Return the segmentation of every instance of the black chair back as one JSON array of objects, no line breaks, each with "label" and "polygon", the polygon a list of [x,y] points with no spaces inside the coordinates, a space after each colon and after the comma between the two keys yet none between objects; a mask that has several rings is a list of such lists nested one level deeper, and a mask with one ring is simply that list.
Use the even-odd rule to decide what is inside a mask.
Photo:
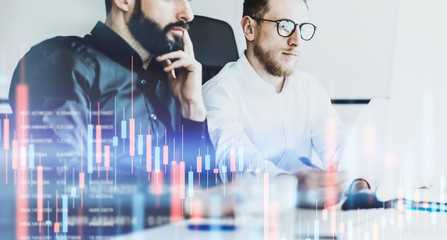
[{"label": "black chair back", "polygon": [[195,58],[202,64],[203,70],[202,81],[204,83],[215,75],[223,68],[225,64],[232,61],[236,61],[239,57],[233,30],[229,24],[223,21],[203,16],[195,16],[194,20],[190,24],[189,33],[194,46]]}]

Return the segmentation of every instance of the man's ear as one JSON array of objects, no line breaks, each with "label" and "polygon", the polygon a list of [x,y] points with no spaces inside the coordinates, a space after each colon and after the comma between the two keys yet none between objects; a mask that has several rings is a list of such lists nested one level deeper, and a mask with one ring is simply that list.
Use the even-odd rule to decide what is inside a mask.
[{"label": "man's ear", "polygon": [[113,4],[119,9],[122,11],[127,12],[129,12],[130,6],[131,4],[134,5],[134,1],[132,0],[113,0]]},{"label": "man's ear", "polygon": [[242,30],[243,30],[245,37],[247,41],[253,41],[254,39],[254,25],[258,23],[255,22],[255,20],[248,16],[244,16],[241,21]]}]

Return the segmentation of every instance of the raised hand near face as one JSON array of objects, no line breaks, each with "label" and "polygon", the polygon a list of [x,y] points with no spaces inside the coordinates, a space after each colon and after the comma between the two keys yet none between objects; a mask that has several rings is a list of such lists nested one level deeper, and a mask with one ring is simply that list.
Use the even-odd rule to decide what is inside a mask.
[{"label": "raised hand near face", "polygon": [[202,65],[195,59],[194,55],[193,46],[187,30],[183,30],[183,50],[171,52],[157,57],[156,60],[164,64],[164,70],[168,75],[169,86],[174,97],[180,102],[181,108],[181,113],[183,117],[194,121],[204,121],[206,117],[206,111],[202,95]]}]

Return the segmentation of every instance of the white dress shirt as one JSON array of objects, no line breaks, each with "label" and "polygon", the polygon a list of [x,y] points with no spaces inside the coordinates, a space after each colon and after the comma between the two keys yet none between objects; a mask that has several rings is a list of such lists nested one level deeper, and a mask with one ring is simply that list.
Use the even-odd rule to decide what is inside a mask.
[{"label": "white dress shirt", "polygon": [[[330,99],[327,93],[317,80],[315,76],[298,70],[292,75],[286,78],[282,91],[277,94],[275,87],[262,79],[256,72],[243,54],[238,61],[229,63],[213,78],[206,83],[203,88],[204,99],[207,110],[207,120],[211,141],[216,149],[217,161],[221,178],[223,167],[227,169],[227,174],[235,170],[238,175],[240,171],[253,173],[267,171],[274,175],[285,172],[295,172],[308,168],[298,159],[303,156],[311,159],[313,148],[325,165],[330,161],[338,161],[341,153],[345,135],[342,122],[331,105]],[[231,170],[231,156],[232,148],[235,165]]]}]

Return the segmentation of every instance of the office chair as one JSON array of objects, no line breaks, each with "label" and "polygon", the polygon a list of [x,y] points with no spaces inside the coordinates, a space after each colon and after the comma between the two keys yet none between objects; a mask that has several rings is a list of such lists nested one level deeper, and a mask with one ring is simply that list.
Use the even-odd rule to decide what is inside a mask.
[{"label": "office chair", "polygon": [[195,59],[202,64],[202,83],[204,83],[215,75],[223,68],[225,64],[232,61],[236,61],[239,57],[236,43],[233,31],[230,25],[224,21],[202,16],[195,16],[194,20],[190,23],[189,33],[194,46]]}]

